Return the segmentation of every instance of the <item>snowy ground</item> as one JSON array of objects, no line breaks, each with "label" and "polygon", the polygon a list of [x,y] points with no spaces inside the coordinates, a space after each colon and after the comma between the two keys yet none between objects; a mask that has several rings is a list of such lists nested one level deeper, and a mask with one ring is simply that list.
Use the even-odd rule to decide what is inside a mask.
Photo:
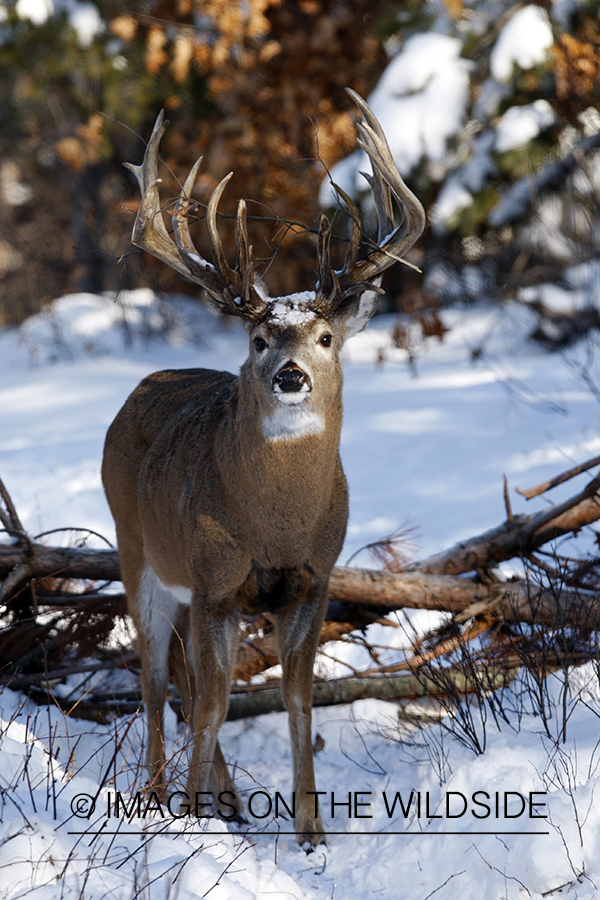
[{"label": "snowy ground", "polygon": [[[223,750],[235,763],[239,784],[254,813],[249,839],[212,819],[208,826],[152,811],[145,817],[105,816],[117,789],[128,803],[143,780],[139,767],[143,731],[140,717],[128,717],[104,727],[65,717],[6,690],[0,697],[0,897],[75,898],[250,898],[448,898],[595,897],[600,879],[600,807],[593,800],[598,784],[599,693],[594,672],[584,667],[572,678],[567,743],[558,745],[544,731],[520,680],[505,694],[511,722],[500,732],[473,710],[474,728],[487,747],[481,756],[436,725],[402,742],[395,705],[369,701],[314,712],[314,729],[326,742],[314,761],[330,845],[308,856],[294,846],[290,820],[263,807],[277,792],[290,803],[291,764],[285,714],[225,724]],[[390,344],[390,320],[378,320],[346,347],[342,455],[351,493],[350,525],[341,563],[368,541],[384,536],[408,520],[419,530],[417,555],[421,557],[501,522],[505,516],[501,476],[507,474],[514,511],[533,510],[511,488],[528,487],[600,451],[599,408],[588,381],[596,376],[591,348],[583,345],[563,356],[548,356],[525,339],[532,320],[523,308],[510,303],[501,309],[455,309],[442,314],[449,331],[442,342],[414,335],[415,368]],[[147,372],[166,367],[205,366],[235,370],[246,356],[246,339],[241,329],[225,330],[204,310],[191,318],[189,303],[162,309],[147,292],[114,301],[85,295],[63,299],[48,313],[0,335],[0,471],[27,529],[33,534],[66,525],[86,526],[113,538],[113,525],[100,486],[99,467],[104,432],[128,393]],[[548,729],[557,738],[562,723],[560,679],[549,686],[555,708]],[[167,724],[173,753],[180,753],[185,736],[172,717]],[[556,492],[556,500],[583,487],[583,480]],[[87,816],[86,796],[96,799],[95,811]],[[353,562],[369,565],[364,553]]]}]

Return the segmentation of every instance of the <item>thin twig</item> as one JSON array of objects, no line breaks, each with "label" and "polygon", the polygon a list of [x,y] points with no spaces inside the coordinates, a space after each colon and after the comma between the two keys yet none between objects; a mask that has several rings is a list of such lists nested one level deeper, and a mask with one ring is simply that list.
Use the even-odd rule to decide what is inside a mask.
[{"label": "thin twig", "polygon": [[504,474],[503,479],[503,488],[504,500],[507,518],[507,521],[511,521],[513,518],[512,508],[511,508],[509,492],[508,487],[508,482],[506,474]]},{"label": "thin twig", "polygon": [[0,495],[4,502],[13,527],[18,530],[24,532],[24,530],[11,498],[1,478],[0,481]]}]

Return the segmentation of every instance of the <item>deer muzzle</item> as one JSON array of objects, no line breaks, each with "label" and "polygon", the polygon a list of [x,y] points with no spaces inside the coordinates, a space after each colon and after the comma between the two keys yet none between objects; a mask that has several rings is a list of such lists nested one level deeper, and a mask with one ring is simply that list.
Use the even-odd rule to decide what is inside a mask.
[{"label": "deer muzzle", "polygon": [[309,376],[294,362],[290,361],[280,368],[273,378],[273,389],[274,393],[288,395],[290,400],[292,395],[297,395],[297,401],[302,400],[304,395],[311,391],[311,385]]}]

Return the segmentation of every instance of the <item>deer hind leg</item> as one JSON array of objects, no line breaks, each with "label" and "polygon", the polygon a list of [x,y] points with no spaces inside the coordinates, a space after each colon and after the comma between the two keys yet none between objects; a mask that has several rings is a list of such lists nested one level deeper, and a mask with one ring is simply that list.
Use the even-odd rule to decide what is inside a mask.
[{"label": "deer hind leg", "polygon": [[[181,699],[184,717],[192,729],[194,720],[194,699],[196,692],[194,668],[193,647],[191,639],[189,609],[182,606],[176,625],[176,630],[172,637],[169,658],[169,668]],[[229,772],[218,738],[217,740],[209,782],[209,789],[214,799],[225,791],[227,803],[231,803],[237,808],[237,814],[234,818],[239,820],[242,803]]]},{"label": "deer hind leg", "polygon": [[219,807],[219,794],[227,790],[231,796],[224,797],[224,803],[235,805],[237,813],[233,818],[238,819],[241,813],[242,805],[228,770],[218,739],[218,733],[227,713],[231,683],[235,667],[239,640],[239,627],[238,616],[235,611],[225,612],[205,609],[200,598],[196,597],[192,603],[191,618],[195,656],[194,743],[187,793],[191,796],[212,793],[213,802]]},{"label": "deer hind leg", "polygon": [[297,811],[295,826],[297,843],[302,844],[308,843],[310,849],[326,842],[321,814],[315,815],[315,784],[311,730],[313,669],[317,646],[327,604],[327,583],[321,583],[308,592],[307,599],[296,606],[278,613],[276,620],[276,632],[278,648],[283,670],[282,685],[283,700],[289,715],[289,724],[293,761],[293,780]]},{"label": "deer hind leg", "polygon": [[148,730],[146,760],[152,788],[163,791],[167,784],[164,739],[164,705],[166,701],[169,676],[169,664],[170,648],[175,644],[178,621],[181,605],[176,598],[158,578],[151,566],[146,565],[140,577],[134,618],[138,634],[142,668],[141,673],[142,695],[146,711]]}]

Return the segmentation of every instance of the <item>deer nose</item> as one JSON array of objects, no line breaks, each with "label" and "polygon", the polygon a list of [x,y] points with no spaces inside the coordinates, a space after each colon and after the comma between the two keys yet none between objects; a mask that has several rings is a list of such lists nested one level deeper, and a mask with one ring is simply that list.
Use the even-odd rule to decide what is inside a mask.
[{"label": "deer nose", "polygon": [[279,370],[274,377],[274,388],[284,393],[295,393],[303,390],[310,389],[309,379],[304,371],[294,362],[290,361]]}]

